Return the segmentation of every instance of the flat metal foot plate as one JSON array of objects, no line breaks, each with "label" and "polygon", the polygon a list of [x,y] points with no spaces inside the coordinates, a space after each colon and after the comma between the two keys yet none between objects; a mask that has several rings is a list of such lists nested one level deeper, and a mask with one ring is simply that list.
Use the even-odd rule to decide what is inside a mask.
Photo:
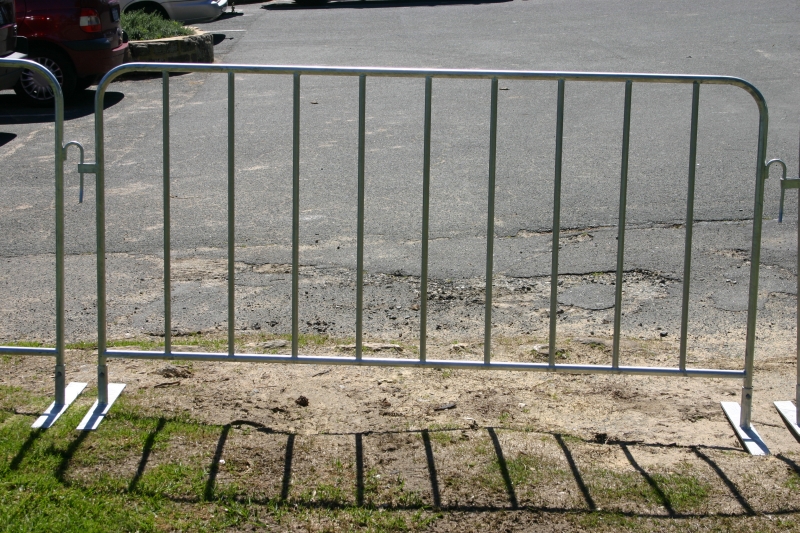
[{"label": "flat metal foot plate", "polygon": [[55,422],[68,408],[86,387],[88,383],[70,382],[65,389],[65,400],[64,404],[58,404],[54,401],[32,425],[31,428],[37,428],[46,429],[52,426]]},{"label": "flat metal foot plate", "polygon": [[110,383],[108,386],[108,403],[99,405],[99,401],[96,401],[76,429],[83,431],[95,430],[101,423],[113,404],[119,396],[125,387],[125,384],[117,383]]},{"label": "flat metal foot plate", "polygon": [[800,426],[797,425],[797,410],[795,404],[790,401],[776,401],[774,404],[786,425],[799,443],[800,441]]},{"label": "flat metal foot plate", "polygon": [[736,434],[744,449],[752,455],[770,455],[769,450],[757,432],[754,427],[747,428],[743,428],[739,425],[740,421],[741,408],[739,404],[735,402],[721,402],[722,408],[729,422]]}]

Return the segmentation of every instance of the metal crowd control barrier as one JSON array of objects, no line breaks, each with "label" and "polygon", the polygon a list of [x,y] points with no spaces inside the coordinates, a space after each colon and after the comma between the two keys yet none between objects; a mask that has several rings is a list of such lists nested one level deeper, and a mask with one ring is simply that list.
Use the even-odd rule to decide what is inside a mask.
[{"label": "metal crowd control barrier", "polygon": [[[776,401],[774,404],[785,424],[797,440],[800,442],[800,399],[800,304],[798,304],[796,315],[797,319],[796,342],[797,363],[796,368],[797,374],[795,396],[795,405],[790,401]],[[797,241],[798,245],[797,266],[797,296],[800,300],[800,159],[798,163],[798,177],[787,178],[787,172],[786,165],[780,160],[773,161],[782,166],[783,173],[781,181],[781,192],[779,216],[779,222],[782,222],[785,192],[788,189],[798,189],[798,228]]]},{"label": "metal crowd control barrier", "polygon": [[[578,373],[635,374],[695,377],[743,378],[741,405],[732,401],[721,403],[725,413],[746,449],[755,454],[769,453],[751,422],[755,333],[761,241],[764,182],[767,176],[766,155],[768,122],[767,102],[751,83],[735,77],[686,75],[508,71],[234,65],[156,64],[133,63],[120,66],[107,74],[98,86],[95,106],[96,162],[82,166],[82,171],[97,173],[98,399],[78,429],[96,429],[125,385],[108,383],[108,358],[122,358],[389,366],[536,371]],[[628,159],[633,85],[640,83],[672,83],[693,85],[685,238],[679,367],[628,367],[620,364],[620,338],[626,215]],[[742,88],[754,98],[760,117],[756,160],[751,262],[744,369],[724,369],[687,368],[687,339],[700,86],[706,84],[720,84]],[[576,82],[617,82],[623,84],[625,93],[621,167],[612,363],[607,365],[557,364],[555,359],[563,129],[565,84]],[[557,82],[557,105],[553,207],[553,223],[549,345],[549,362],[541,363],[492,361],[492,291],[498,89],[498,80],[547,80]],[[483,361],[428,360],[426,352],[430,178],[431,98],[435,78],[488,80],[491,98],[490,119],[484,345]],[[421,288],[419,358],[415,360],[363,356],[363,344],[365,109],[368,77],[400,77],[425,79],[424,116]],[[293,76],[293,215],[292,238],[292,338],[291,355],[235,354],[234,279],[234,208],[235,158],[234,76],[240,74]],[[359,77],[356,319],[355,323],[355,357],[307,356],[298,353],[300,170],[300,83],[303,75]],[[191,73],[226,74],[228,95],[228,162],[228,353],[174,353],[171,346],[170,269],[170,172],[169,73]],[[112,80],[129,72],[161,72],[163,81],[163,156],[165,351],[108,350],[106,333],[105,201],[104,196],[105,148],[102,98]]]},{"label": "metal crowd control barrier", "polygon": [[[55,306],[56,310],[55,331],[55,348],[0,346],[0,353],[14,355],[54,356],[56,360],[54,375],[54,401],[33,424],[32,428],[48,428],[60,417],[88,384],[75,382],[65,385],[66,380],[64,359],[65,349],[65,319],[64,232],[64,163],[66,159],[68,146],[78,145],[83,161],[83,147],[77,142],[63,143],[64,115],[64,102],[61,88],[56,78],[48,69],[33,61],[10,59],[0,59],[0,68],[17,68],[30,70],[47,80],[54,95],[55,108],[54,127],[55,165],[54,169],[55,183]],[[83,179],[81,175],[81,192]]]}]

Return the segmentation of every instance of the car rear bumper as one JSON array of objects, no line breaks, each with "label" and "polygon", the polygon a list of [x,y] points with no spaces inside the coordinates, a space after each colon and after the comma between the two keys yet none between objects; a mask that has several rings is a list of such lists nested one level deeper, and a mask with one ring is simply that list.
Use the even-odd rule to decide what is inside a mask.
[{"label": "car rear bumper", "polygon": [[76,50],[71,47],[68,51],[76,67],[78,77],[95,76],[99,76],[122,64],[124,60],[125,53],[128,47],[127,42],[113,49],[92,49]]},{"label": "car rear bumper", "polygon": [[229,0],[217,0],[212,2],[211,0],[188,0],[186,1],[174,1],[163,4],[169,11],[170,18],[188,23],[194,23],[209,22],[218,18],[225,10]]}]

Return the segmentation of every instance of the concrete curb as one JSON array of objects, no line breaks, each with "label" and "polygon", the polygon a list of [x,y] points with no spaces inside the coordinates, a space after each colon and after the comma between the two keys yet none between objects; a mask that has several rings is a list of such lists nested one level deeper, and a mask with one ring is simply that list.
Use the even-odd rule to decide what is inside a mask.
[{"label": "concrete curb", "polygon": [[130,41],[125,57],[125,62],[169,62],[192,63],[214,63],[213,38],[212,34],[195,29],[195,35],[174,37],[147,41]]}]

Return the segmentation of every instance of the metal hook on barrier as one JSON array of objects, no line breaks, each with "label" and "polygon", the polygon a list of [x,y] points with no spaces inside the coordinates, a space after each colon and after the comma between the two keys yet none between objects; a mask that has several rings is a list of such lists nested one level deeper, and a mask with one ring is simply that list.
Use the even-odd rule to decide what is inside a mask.
[{"label": "metal hook on barrier", "polygon": [[782,222],[784,208],[785,192],[788,189],[800,188],[800,178],[787,178],[787,166],[781,159],[774,159],[767,162],[765,167],[765,171],[768,175],[770,165],[777,163],[782,167],[782,176],[780,179],[781,189],[778,222]]},{"label": "metal hook on barrier", "polygon": [[[797,374],[795,396],[795,404],[793,405],[791,401],[776,401],[774,404],[785,424],[798,441],[800,441],[800,302],[797,309],[797,369],[796,367]],[[783,176],[781,179],[781,194],[779,216],[779,222],[782,222],[785,189],[800,189],[800,160],[798,163],[798,177],[786,178],[786,165],[781,161],[779,161],[783,168]],[[797,265],[798,269],[797,274],[797,294],[800,299],[800,219],[798,219],[798,246]],[[798,196],[798,215],[800,218],[800,193]],[[777,161],[773,159],[767,165]]]},{"label": "metal hook on barrier", "polygon": [[80,157],[79,172],[80,170],[79,198],[79,203],[83,203],[84,191],[84,174],[81,170],[84,163],[84,148],[80,142],[76,141],[70,141],[65,143],[63,147],[63,158],[66,162],[68,150],[69,146],[75,146],[79,149]]}]

